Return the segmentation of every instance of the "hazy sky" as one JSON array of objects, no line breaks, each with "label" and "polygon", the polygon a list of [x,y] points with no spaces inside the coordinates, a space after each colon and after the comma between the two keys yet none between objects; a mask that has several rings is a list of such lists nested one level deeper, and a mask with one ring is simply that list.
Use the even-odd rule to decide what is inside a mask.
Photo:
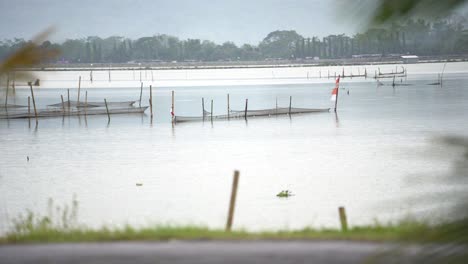
[{"label": "hazy sky", "polygon": [[0,0],[0,39],[19,37],[28,39],[51,25],[57,27],[52,39],[56,41],[62,41],[68,38],[79,38],[89,36],[95,36],[106,37],[116,35],[134,38],[159,34],[170,34],[183,39],[188,38],[208,39],[219,43],[230,40],[238,44],[248,43],[256,44],[264,38],[269,32],[279,29],[293,29],[305,36],[324,36],[329,34],[348,33],[356,32],[360,22],[341,19],[338,2],[342,4],[345,0],[201,0],[67,0]]}]

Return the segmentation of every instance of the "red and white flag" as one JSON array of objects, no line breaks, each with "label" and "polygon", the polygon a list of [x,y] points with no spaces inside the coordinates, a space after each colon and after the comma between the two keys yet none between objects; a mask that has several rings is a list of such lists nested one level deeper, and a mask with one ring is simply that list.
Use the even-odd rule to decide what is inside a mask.
[{"label": "red and white flag", "polygon": [[338,79],[337,77],[335,87],[332,91],[332,95],[330,99],[332,101],[336,101],[338,91],[339,87],[340,76],[338,76]]}]

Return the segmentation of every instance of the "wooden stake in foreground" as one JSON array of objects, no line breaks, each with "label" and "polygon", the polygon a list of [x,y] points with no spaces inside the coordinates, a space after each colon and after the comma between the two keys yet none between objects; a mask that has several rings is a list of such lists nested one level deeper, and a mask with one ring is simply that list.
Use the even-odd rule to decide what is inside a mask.
[{"label": "wooden stake in foreground", "polygon": [[110,115],[107,102],[105,98],[104,100],[106,108],[106,110],[108,117],[108,123],[110,123]]},{"label": "wooden stake in foreground", "polygon": [[29,84],[30,88],[31,94],[33,105],[35,115],[36,123],[37,125],[38,121],[37,110],[36,108],[35,99],[32,86],[32,83]]},{"label": "wooden stake in foreground", "polygon": [[338,208],[340,221],[342,231],[345,232],[348,230],[347,220],[345,208],[344,207],[340,207]]},{"label": "wooden stake in foreground", "polygon": [[231,231],[234,215],[235,204],[236,200],[237,191],[239,179],[239,171],[235,170],[237,171],[234,171],[234,175],[233,180],[231,194],[230,202],[229,206],[228,217],[226,225],[226,230],[227,232]]}]

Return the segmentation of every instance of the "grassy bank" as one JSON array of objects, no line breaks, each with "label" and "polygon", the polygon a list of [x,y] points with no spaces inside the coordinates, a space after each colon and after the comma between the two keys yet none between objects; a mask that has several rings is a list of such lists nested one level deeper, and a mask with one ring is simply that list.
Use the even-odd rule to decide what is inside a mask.
[{"label": "grassy bank", "polygon": [[345,232],[338,229],[322,229],[306,228],[299,230],[278,230],[272,231],[250,232],[243,230],[236,230],[229,232],[222,230],[196,226],[163,226],[163,225],[138,228],[127,226],[120,228],[103,227],[98,229],[92,229],[78,224],[78,202],[74,197],[70,205],[54,206],[52,199],[48,201],[48,214],[44,216],[35,214],[31,211],[19,215],[12,223],[13,229],[8,233],[0,238],[0,244],[31,243],[82,242],[127,241],[155,241],[178,240],[258,240],[262,239],[273,240],[307,239],[312,240],[345,240],[368,241],[399,241],[422,242],[452,242],[468,244],[468,221],[465,219],[457,222],[447,223],[436,226],[408,220],[397,223],[382,224],[377,222],[373,225],[356,227],[352,227]]},{"label": "grassy bank", "polygon": [[99,229],[53,227],[45,225],[30,226],[25,229],[12,232],[1,238],[0,243],[4,244],[15,243],[90,242],[117,241],[150,241],[183,240],[257,240],[261,239],[276,240],[301,239],[338,240],[375,241],[411,241],[416,242],[451,241],[455,240],[462,243],[468,243],[468,238],[460,240],[456,232],[461,226],[452,224],[436,227],[429,227],[428,225],[411,222],[405,222],[394,225],[379,225],[355,227],[345,232],[335,229],[319,229],[307,228],[300,230],[289,230],[254,232],[249,232],[240,230],[229,232],[223,230],[211,229],[203,227],[189,226],[178,227],[174,226],[159,226],[136,229],[129,226],[122,228],[108,228],[104,227]]}]

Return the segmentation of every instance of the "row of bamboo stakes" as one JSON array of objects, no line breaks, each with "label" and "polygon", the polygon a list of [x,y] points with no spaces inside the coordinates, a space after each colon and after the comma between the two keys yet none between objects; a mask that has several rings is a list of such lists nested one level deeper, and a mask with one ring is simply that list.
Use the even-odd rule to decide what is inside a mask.
[{"label": "row of bamboo stakes", "polygon": [[[234,172],[231,193],[229,205],[228,214],[225,230],[227,232],[231,232],[234,219],[235,206],[236,200],[239,181],[240,173],[237,169]],[[345,207],[341,206],[338,208],[338,212],[341,229],[344,233],[348,230],[348,226],[346,212]]]}]

